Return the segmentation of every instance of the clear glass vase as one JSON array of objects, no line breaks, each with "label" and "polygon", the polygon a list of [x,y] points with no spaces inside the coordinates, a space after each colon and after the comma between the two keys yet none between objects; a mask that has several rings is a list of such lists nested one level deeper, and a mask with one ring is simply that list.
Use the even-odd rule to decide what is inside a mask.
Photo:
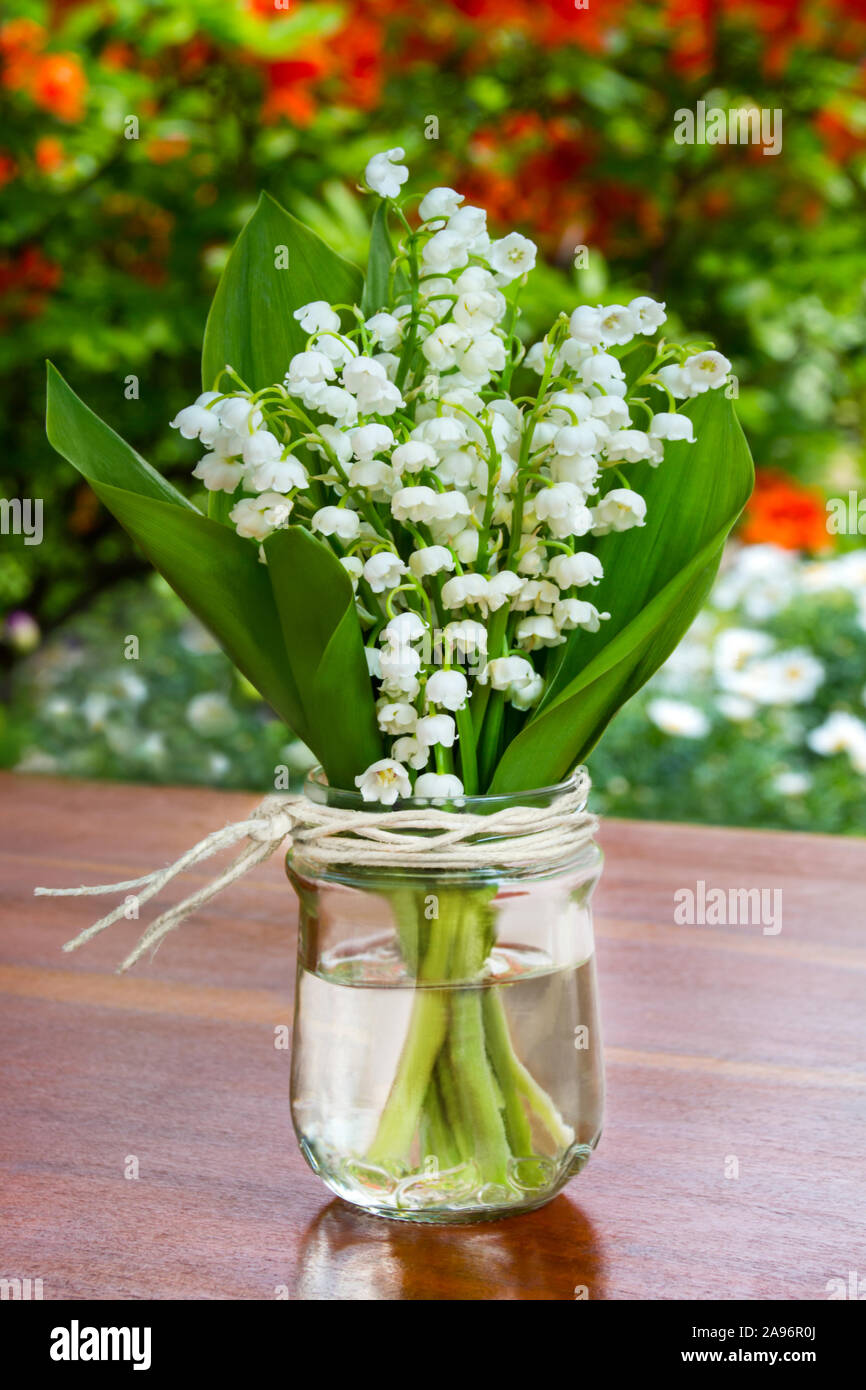
[{"label": "clear glass vase", "polygon": [[[293,1121],[302,1151],[312,1168],[336,1194],[374,1214],[422,1222],[475,1222],[533,1209],[547,1202],[584,1167],[601,1134],[604,1084],[590,898],[601,872],[602,854],[593,841],[554,868],[465,871],[332,867],[324,873],[304,862],[302,845],[289,853],[286,867],[301,904],[291,1092]],[[569,783],[511,797],[466,797],[459,809],[484,815],[509,806],[545,806],[574,785]],[[332,790],[314,773],[305,790],[313,799],[344,808],[369,809],[356,795]]]}]

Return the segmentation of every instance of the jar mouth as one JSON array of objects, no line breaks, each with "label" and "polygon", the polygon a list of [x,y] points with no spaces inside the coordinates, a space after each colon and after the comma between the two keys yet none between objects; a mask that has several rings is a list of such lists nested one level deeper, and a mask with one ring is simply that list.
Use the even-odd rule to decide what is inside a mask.
[{"label": "jar mouth", "polygon": [[[547,786],[523,791],[501,794],[464,795],[453,799],[437,797],[431,798],[417,797],[398,799],[391,805],[365,800],[359,791],[331,787],[322,767],[316,765],[307,775],[304,785],[304,794],[315,803],[343,809],[379,813],[386,811],[438,808],[466,814],[488,814],[513,807],[546,807],[563,795],[576,790],[579,782],[586,772],[585,766],[577,766],[564,781]],[[586,802],[585,797],[578,810],[584,809]]]}]

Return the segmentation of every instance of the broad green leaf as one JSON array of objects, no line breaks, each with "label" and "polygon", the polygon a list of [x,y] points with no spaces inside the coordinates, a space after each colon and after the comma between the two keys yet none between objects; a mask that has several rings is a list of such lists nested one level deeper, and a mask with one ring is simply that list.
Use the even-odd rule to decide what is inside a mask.
[{"label": "broad green leaf", "polygon": [[306,742],[307,729],[303,708],[284,647],[280,623],[265,565],[259,563],[256,546],[240,538],[235,531],[191,510],[183,510],[101,483],[93,485],[96,493],[197,618],[211,631],[234,664],[251,682],[280,717]]},{"label": "broad green leaf", "polygon": [[493,793],[515,792],[556,783],[588,755],[615,714],[668,657],[694,619],[706,599],[721,560],[726,528],[663,589],[637,618],[608,643],[556,701],[530,721],[506,749],[497,766],[489,791]]},{"label": "broad green leaf", "polygon": [[285,648],[291,653],[292,667],[308,732],[305,740],[322,763],[332,785],[352,789],[355,776],[382,755],[381,736],[377,726],[374,701],[350,578],[330,548],[301,528],[293,526],[271,535],[265,543],[270,581],[282,625]]},{"label": "broad green leaf", "polygon": [[235,504],[235,496],[220,490],[207,492],[207,514],[210,519],[225,525],[231,525],[229,515]]},{"label": "broad green leaf", "polygon": [[46,431],[50,443],[64,457],[93,485],[101,482],[128,489],[135,493],[158,499],[189,510],[196,510],[181,493],[83,403],[50,361],[47,365],[47,392]]},{"label": "broad green leaf", "polygon": [[753,484],[753,467],[748,447],[730,401],[717,392],[710,392],[688,403],[685,412],[693,422],[696,443],[667,442],[664,461],[657,469],[645,464],[626,466],[629,484],[647,500],[646,526],[588,541],[603,564],[604,577],[597,587],[585,592],[598,609],[612,614],[597,633],[575,632],[566,649],[563,660],[538,710],[548,707],[601,650],[613,640],[722,528],[730,529],[750,495]]},{"label": "broad green leaf", "polygon": [[367,267],[362,302],[362,307],[365,317],[371,316],[388,304],[388,286],[390,269],[394,258],[394,251],[388,227],[388,204],[384,199],[379,202],[373,218]]},{"label": "broad green leaf", "polygon": [[257,390],[283,380],[292,356],[304,349],[307,336],[293,316],[295,310],[313,300],[325,300],[330,304],[359,302],[362,289],[361,271],[337,254],[266,194],[262,194],[254,213],[239,236],[221,278],[207,319],[202,358],[202,381],[204,389],[211,389],[223,368],[229,363],[250,388]]},{"label": "broad green leaf", "polygon": [[612,615],[595,635],[578,631],[571,639],[538,709],[505,751],[492,778],[491,791],[523,790],[557,780],[589,752],[615,713],[658,668],[681,639],[705,599],[719,563],[724,542],[752,489],[753,471],[749,451],[729,401],[715,393],[690,402],[687,412],[693,420],[697,443],[667,444],[664,463],[656,470],[646,465],[628,468],[629,482],[648,499],[647,526],[601,538],[595,546],[606,576],[590,596],[598,608]]},{"label": "broad green leaf", "polygon": [[259,563],[255,546],[239,537],[233,530],[203,516],[101,420],[74,394],[57,371],[49,366],[47,428],[52,445],[75,466],[153,564],[194,613],[209,628],[235,664],[300,738],[306,739],[306,723],[283,643],[282,631],[266,567]]}]

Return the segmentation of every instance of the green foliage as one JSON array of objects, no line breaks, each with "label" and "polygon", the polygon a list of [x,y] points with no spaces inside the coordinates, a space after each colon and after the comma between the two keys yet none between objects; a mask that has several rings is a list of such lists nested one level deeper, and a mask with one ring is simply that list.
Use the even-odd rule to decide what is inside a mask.
[{"label": "green foliage", "polygon": [[750,453],[729,401],[717,393],[707,394],[685,407],[695,426],[697,444],[670,443],[663,468],[643,464],[630,475],[630,483],[648,502],[648,525],[602,538],[595,548],[605,574],[593,597],[600,611],[608,607],[611,615],[598,633],[573,632],[537,711],[505,751],[490,789],[498,793],[552,783],[586,757],[618,710],[662,664],[690,626],[706,596],[720,562],[724,543],[752,489],[753,471]]},{"label": "green foliage", "polygon": [[[382,753],[373,696],[351,582],[332,549],[296,525],[265,542],[266,567],[230,525],[199,515],[79,400],[50,366],[47,426],[50,441],[82,474],[167,581],[214,634],[240,670],[319,757],[333,785],[345,787]],[[692,454],[687,444],[673,445],[669,467],[643,467],[631,482],[647,499],[651,525],[641,532],[605,538],[600,547],[605,573],[602,601],[610,590],[614,618],[597,634],[571,633],[548,680],[548,699],[497,759],[492,751],[486,771],[493,792],[523,790],[561,780],[588,752],[620,707],[665,660],[690,624],[714,576],[725,540],[751,490],[754,475],[749,451],[728,401],[716,394],[689,407],[701,441]],[[203,354],[203,383],[218,384],[222,357],[241,364],[239,376],[249,390],[269,388],[291,355],[305,344],[291,315],[296,306],[340,292],[343,283],[358,298],[357,278],[328,248],[269,199],[262,199],[229,260],[209,315]],[[387,227],[381,218],[371,267],[377,282],[387,253]],[[500,698],[494,706],[494,736],[500,737]],[[287,256],[281,270],[274,265],[275,246]]]},{"label": "green foliage", "polygon": [[370,679],[350,578],[329,547],[299,527],[294,526],[270,536],[265,543],[270,581],[278,609],[285,644],[302,707],[304,739],[319,756],[334,786],[352,787],[354,777],[382,754]]},{"label": "green foliage", "polygon": [[50,361],[47,368],[46,434],[53,447],[77,468],[98,495],[104,486],[120,484],[142,497],[191,510],[191,505],[183,495],[169,483],[77,397]]},{"label": "green foliage", "polygon": [[[94,408],[170,478],[181,471],[187,448],[163,426],[188,399],[207,309],[230,246],[263,188],[349,259],[364,264],[368,229],[353,185],[363,161],[379,148],[404,144],[417,188],[451,182],[490,206],[494,228],[517,226],[541,240],[550,262],[534,276],[524,303],[527,335],[538,332],[565,303],[621,300],[643,287],[667,301],[673,333],[682,323],[711,331],[733,361],[740,388],[738,409],[758,463],[822,482],[833,492],[858,485],[866,380],[866,325],[862,291],[863,107],[851,13],[829,2],[809,34],[775,48],[745,10],[730,7],[714,17],[704,67],[677,61],[681,35],[653,5],[560,17],[554,5],[516,6],[496,26],[445,0],[433,4],[438,50],[415,40],[432,20],[427,11],[383,14],[367,2],[344,8],[311,0],[286,12],[214,0],[126,0],[109,13],[94,0],[56,8],[43,0],[8,0],[3,18],[45,25],[45,54],[72,54],[82,89],[78,111],[63,105],[64,87],[41,106],[27,89],[0,83],[0,182],[7,157],[17,171],[6,181],[0,244],[0,424],[5,442],[4,493],[46,499],[46,545],[5,547],[0,557],[0,607],[26,606],[47,631],[109,584],[142,569],[141,562],[91,496],[43,446],[39,407],[44,359],[54,358]],[[784,112],[784,147],[772,158],[743,147],[676,145],[673,114],[700,99],[723,106],[741,101]],[[280,117],[267,104],[285,89],[308,103],[308,116]],[[448,111],[447,141],[423,138],[425,116]],[[138,113],[139,139],[125,139],[126,117]],[[577,243],[589,249],[584,268],[571,267]],[[45,160],[43,141],[54,141],[58,158]]]},{"label": "green foliage", "polygon": [[381,200],[373,217],[370,236],[370,244],[361,306],[365,314],[370,315],[375,314],[388,300],[389,279],[394,255],[394,251],[388,226],[387,203]]},{"label": "green foliage", "polygon": [[[844,752],[822,758],[806,745],[806,734],[836,709],[845,709],[866,722],[866,647],[853,596],[840,588],[792,601],[759,623],[742,609],[721,609],[712,601],[669,664],[621,711],[590,758],[594,808],[614,816],[847,834],[866,833],[866,781]],[[285,731],[162,581],[119,585],[19,666],[0,739],[1,761],[33,771],[124,780],[192,783],[264,791],[273,786],[275,767],[290,767],[294,786],[311,759],[300,744],[286,745]],[[806,647],[824,664],[826,676],[812,699],[795,707],[765,705],[735,725],[717,708],[720,691],[712,670],[712,651],[720,633],[732,625],[765,630],[782,649]],[[648,718],[647,705],[661,695],[691,702],[711,724],[705,737],[691,738],[666,734]],[[124,640],[131,632],[139,636],[140,661],[124,661]],[[779,779],[796,773],[803,789],[792,794]]]},{"label": "green foliage", "polygon": [[378,740],[372,694],[349,580],[334,556],[324,546],[296,529],[268,544],[273,566],[260,564],[256,550],[230,527],[203,516],[185,503],[162,500],[152,469],[86,408],[53,368],[49,369],[47,425],[50,441],[87,478],[96,493],[191,610],[213,632],[233,662],[298,736],[308,742],[336,785],[347,785],[377,754]]},{"label": "green foliage", "polygon": [[[476,19],[444,0],[423,11],[392,16],[364,3],[343,9],[309,0],[279,18],[217,0],[126,0],[109,11],[95,2],[50,7],[46,0],[9,0],[3,20],[26,18],[49,27],[48,49],[75,57],[86,87],[78,115],[36,101],[26,88],[0,85],[0,170],[11,159],[0,239],[0,424],[4,437],[4,494],[45,500],[45,543],[31,548],[4,536],[0,562],[0,609],[27,608],[48,633],[112,585],[144,571],[144,561],[91,492],[43,443],[41,415],[43,361],[53,356],[91,404],[169,479],[188,473],[188,446],[164,425],[189,398],[205,313],[232,242],[263,187],[353,261],[364,264],[368,233],[352,184],[366,156],[393,144],[405,145],[416,188],[451,182],[490,207],[495,229],[516,225],[541,240],[549,262],[533,277],[524,303],[529,337],[566,303],[622,300],[643,288],[667,300],[673,333],[684,323],[711,330],[733,361],[741,390],[737,407],[759,465],[772,465],[841,493],[861,483],[866,364],[862,277],[863,129],[856,18],[831,1],[814,15],[807,39],[792,29],[784,42],[737,6],[715,13],[705,67],[677,62],[679,34],[660,7],[643,4],[557,19],[556,6],[510,6],[510,19],[491,25],[483,4]],[[723,106],[743,101],[784,112],[784,149],[772,159],[746,148],[675,145],[673,112],[700,99]],[[310,41],[324,44],[334,57],[323,79],[291,78],[310,103],[309,118],[263,116],[263,105],[281,82],[278,61],[308,58]],[[447,141],[422,138],[428,112],[448,111]],[[433,19],[438,33],[436,56],[414,38]],[[39,146],[47,138],[61,147],[60,163],[44,162]],[[346,53],[374,75],[363,93]],[[124,120],[140,115],[140,139],[124,139]],[[585,268],[571,265],[576,244],[589,247]],[[632,708],[618,719],[608,737],[638,716]],[[333,42],[355,27],[339,59]],[[370,49],[362,49],[364,26],[376,29]],[[721,728],[719,738],[740,747],[733,730]]]},{"label": "green foliage", "polygon": [[[239,236],[222,276],[208,318],[202,353],[202,389],[212,391],[228,363],[251,390],[258,390],[282,380],[291,357],[305,348],[307,335],[293,316],[296,309],[327,294],[329,303],[357,302],[362,292],[362,273],[334,253],[323,241],[284,210],[266,194],[262,194],[254,214]],[[219,389],[229,389],[224,380]]]}]

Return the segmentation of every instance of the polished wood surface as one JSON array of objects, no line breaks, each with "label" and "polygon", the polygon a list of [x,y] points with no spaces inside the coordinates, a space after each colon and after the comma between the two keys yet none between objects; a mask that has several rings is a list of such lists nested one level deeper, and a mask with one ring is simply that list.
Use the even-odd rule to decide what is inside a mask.
[{"label": "polished wood surface", "polygon": [[[0,1276],[43,1279],[44,1298],[394,1300],[570,1300],[585,1290],[589,1299],[825,1299],[828,1281],[866,1273],[866,1055],[866,849],[862,841],[640,823],[608,823],[601,837],[608,858],[596,908],[609,1095],[606,1133],[588,1168],[551,1205],[535,1213],[473,1228],[416,1227],[365,1217],[332,1198],[304,1163],[294,1142],[287,1104],[289,1053],[274,1046],[274,1029],[291,1018],[295,904],[276,857],[168,939],[153,961],[120,978],[112,970],[138,936],[139,923],[124,921],[76,954],[61,954],[60,945],[114,900],[32,898],[33,885],[63,886],[133,877],[168,861],[212,828],[246,814],[253,797],[200,790],[85,784],[0,775],[2,904],[2,1132],[0,1136]],[[707,886],[782,889],[782,931],[772,936],[757,926],[678,926],[674,920],[674,891]],[[131,1158],[138,1161],[138,1179],[123,1176]]]}]

